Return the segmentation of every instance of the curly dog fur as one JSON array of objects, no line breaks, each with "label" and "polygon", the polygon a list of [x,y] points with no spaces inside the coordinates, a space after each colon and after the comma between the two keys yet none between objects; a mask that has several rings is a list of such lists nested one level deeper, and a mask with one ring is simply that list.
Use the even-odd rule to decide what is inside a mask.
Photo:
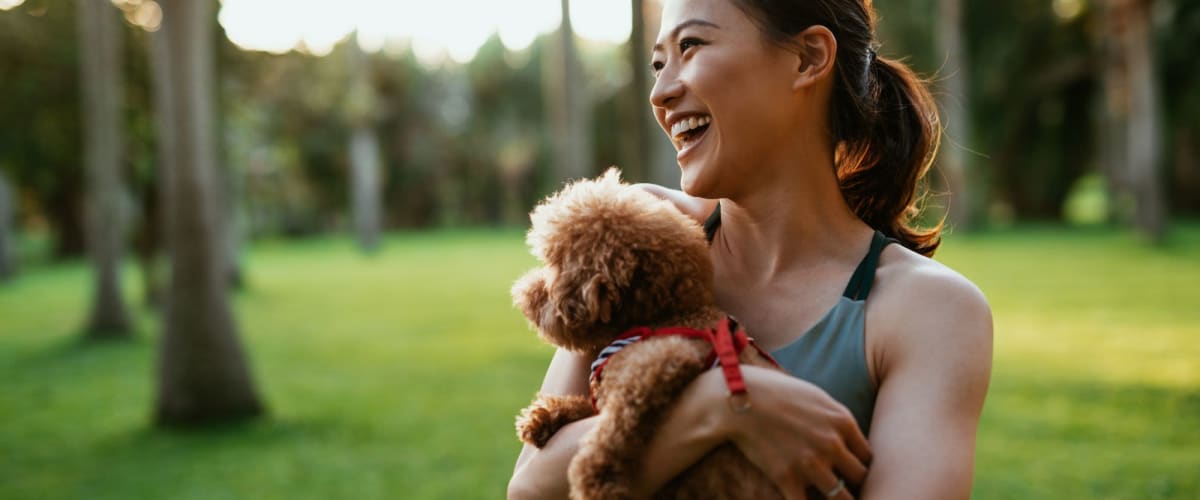
[{"label": "curly dog fur", "polygon": [[[668,202],[621,182],[615,167],[596,180],[578,181],[546,199],[531,214],[532,226],[526,238],[535,256],[545,264],[521,277],[512,288],[514,302],[548,343],[593,357],[621,333],[635,326],[713,328],[724,316],[714,303],[713,272],[702,228]],[[584,437],[568,471],[573,499],[631,499],[631,486],[647,444],[668,409],[692,380],[711,367],[706,364],[711,347],[702,340],[679,337],[655,337],[630,345],[612,357],[600,382],[591,386],[601,413],[596,427]],[[730,443],[715,449],[654,495],[658,498],[782,498],[775,486]],[[594,414],[588,397],[542,394],[520,414],[516,425],[521,440],[540,448],[565,424]],[[752,348],[742,352],[740,362],[760,366],[772,366]]]}]

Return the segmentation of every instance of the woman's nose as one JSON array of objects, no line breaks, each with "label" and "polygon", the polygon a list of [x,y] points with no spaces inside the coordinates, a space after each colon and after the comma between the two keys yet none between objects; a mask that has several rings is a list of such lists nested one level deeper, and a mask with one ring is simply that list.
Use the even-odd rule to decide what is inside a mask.
[{"label": "woman's nose", "polygon": [[662,108],[666,108],[675,100],[683,94],[684,88],[683,84],[671,73],[664,69],[659,75],[655,82],[650,95],[650,103],[655,107]]}]

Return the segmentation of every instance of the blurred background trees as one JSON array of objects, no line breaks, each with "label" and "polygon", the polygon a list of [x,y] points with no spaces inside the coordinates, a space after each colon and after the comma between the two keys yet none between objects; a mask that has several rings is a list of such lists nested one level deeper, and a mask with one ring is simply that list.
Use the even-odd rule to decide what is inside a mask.
[{"label": "blurred background trees", "polygon": [[[316,51],[302,43],[279,54],[241,49],[216,23],[219,151],[223,207],[229,209],[231,256],[243,237],[298,236],[352,229],[369,249],[374,231],[428,226],[520,224],[525,209],[564,179],[594,173],[611,164],[622,165],[630,179],[676,185],[677,172],[670,147],[649,114],[648,44],[657,33],[657,1],[635,0],[605,8],[625,10],[634,25],[626,43],[600,42],[580,37],[567,22],[536,37],[527,47],[509,48],[494,34],[467,58],[428,57],[405,39],[388,39],[365,50],[350,35]],[[1029,219],[1135,223],[1153,235],[1162,234],[1169,216],[1200,212],[1194,193],[1200,184],[1196,155],[1197,69],[1185,47],[1198,46],[1200,9],[1193,2],[1112,0],[1024,0],[1002,4],[972,0],[908,0],[879,4],[881,53],[906,56],[917,69],[931,77],[940,97],[948,134],[931,187],[952,197],[934,198],[932,216],[948,208],[957,227],[984,227]],[[67,0],[30,0],[0,14],[1,117],[15,126],[0,137],[0,164],[13,187],[16,227],[28,235],[46,234],[55,258],[81,255],[85,248],[85,183],[80,78],[72,77],[85,45],[73,42],[74,5]],[[158,23],[150,0],[119,0],[126,22],[120,34],[124,62],[114,74],[123,78],[121,177],[138,213],[130,220],[140,254],[162,207],[153,199],[164,126],[152,119],[151,39]],[[545,2],[548,9],[571,7],[571,1]]]},{"label": "blurred background trees", "polygon": [[[430,57],[402,38],[374,42],[365,50],[348,35],[316,50],[301,43],[274,53],[246,50],[231,42],[221,24],[214,24],[219,79],[216,87],[222,203],[232,224],[226,242],[234,262],[241,239],[354,231],[369,249],[376,231],[429,226],[521,224],[524,211],[563,179],[592,174],[611,164],[623,166],[630,180],[677,184],[673,152],[651,117],[647,99],[652,82],[646,55],[657,30],[657,1],[633,0],[604,8],[624,11],[633,26],[627,42],[595,41],[574,33],[569,22],[540,34],[527,47],[509,48],[494,34],[467,58]],[[1200,176],[1196,150],[1197,70],[1186,47],[1198,47],[1200,7],[1175,0],[1025,0],[1003,3],[970,0],[906,0],[879,4],[881,53],[904,57],[934,81],[948,132],[930,187],[953,196],[933,197],[931,216],[948,208],[954,226],[984,228],[1020,220],[1064,220],[1131,223],[1161,236],[1171,215],[1196,214]],[[0,13],[0,118],[17,125],[0,136],[0,169],[12,184],[15,227],[27,235],[45,235],[55,258],[82,255],[86,247],[85,192],[81,78],[75,77],[84,45],[74,42],[75,5],[67,0],[30,0]],[[150,55],[162,10],[152,0],[118,0],[126,21],[120,33],[123,64],[105,74],[124,80],[118,137],[124,137],[118,175],[136,213],[128,221],[138,255],[153,251],[161,204],[154,198],[164,125],[154,119]],[[573,2],[545,2],[545,9],[569,8]]]}]

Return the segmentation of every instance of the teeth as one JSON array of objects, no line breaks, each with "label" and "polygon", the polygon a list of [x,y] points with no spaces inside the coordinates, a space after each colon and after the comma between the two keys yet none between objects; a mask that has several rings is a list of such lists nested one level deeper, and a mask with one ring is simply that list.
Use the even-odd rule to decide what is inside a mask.
[{"label": "teeth", "polygon": [[711,116],[705,116],[701,117],[691,117],[679,120],[671,128],[672,137],[678,140],[683,140],[679,135],[702,126],[710,124],[712,120]]}]

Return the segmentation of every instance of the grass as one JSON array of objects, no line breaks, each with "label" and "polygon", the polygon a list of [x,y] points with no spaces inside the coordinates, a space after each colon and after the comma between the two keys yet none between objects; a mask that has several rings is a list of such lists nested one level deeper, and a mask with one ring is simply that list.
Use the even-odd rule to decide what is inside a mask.
[{"label": "grass", "polygon": [[[360,257],[345,239],[260,243],[248,255],[249,288],[235,298],[239,321],[270,416],[258,421],[202,431],[160,431],[149,426],[157,326],[153,314],[140,310],[136,341],[81,345],[76,339],[86,312],[90,275],[84,263],[31,266],[17,281],[0,286],[0,492],[0,499],[47,498],[500,498],[518,448],[511,419],[536,388],[552,350],[540,343],[509,304],[508,285],[532,263],[517,231],[463,231],[393,235],[377,257]],[[994,379],[980,429],[975,498],[1195,498],[1200,495],[1200,247],[1200,224],[1177,229],[1168,248],[1154,250],[1115,230],[1036,227],[949,238],[938,258],[973,279],[989,296],[997,322]],[[126,272],[127,297],[137,297],[135,269]]]}]

